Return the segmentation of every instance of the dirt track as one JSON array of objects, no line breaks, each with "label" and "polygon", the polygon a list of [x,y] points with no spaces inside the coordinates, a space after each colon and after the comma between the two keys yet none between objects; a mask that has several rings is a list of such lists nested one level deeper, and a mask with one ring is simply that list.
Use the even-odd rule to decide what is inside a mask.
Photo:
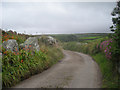
[{"label": "dirt track", "polygon": [[98,65],[94,62],[90,56],[80,53],[69,51],[63,50],[63,52],[65,55],[64,59],[60,60],[62,61],[53,66],[49,69],[39,74],[33,76],[28,79],[23,81],[14,87],[15,88],[42,88],[40,87],[47,88],[100,88],[101,86],[101,74]]}]

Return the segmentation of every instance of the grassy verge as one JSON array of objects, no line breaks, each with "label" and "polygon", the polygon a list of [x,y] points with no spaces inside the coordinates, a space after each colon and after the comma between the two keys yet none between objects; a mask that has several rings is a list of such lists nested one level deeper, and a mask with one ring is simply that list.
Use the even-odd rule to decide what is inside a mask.
[{"label": "grassy verge", "polygon": [[103,85],[102,83],[102,88],[118,88],[118,84],[119,86],[118,81],[118,73],[117,75],[116,70],[113,69],[113,65],[111,61],[108,61],[103,53],[99,53],[91,56],[94,58],[94,59],[98,64],[101,70],[103,79],[102,81]]},{"label": "grassy verge", "polygon": [[[118,80],[118,76],[119,78],[117,71],[115,67],[116,67],[116,64],[115,66],[112,59],[108,59],[106,56],[106,54],[105,49],[101,48],[101,46],[104,47],[110,47],[110,43],[109,45],[105,44],[108,46],[103,45],[105,46],[103,46],[100,44],[104,41],[108,42],[106,41],[110,39],[107,37],[105,38],[101,38],[93,41],[86,44],[87,43],[75,42],[64,42],[63,47],[64,49],[74,51],[80,52],[91,55],[99,65],[102,73],[103,78],[103,82],[102,87],[105,88],[117,88],[119,87]],[[110,49],[109,50],[110,52]]]}]

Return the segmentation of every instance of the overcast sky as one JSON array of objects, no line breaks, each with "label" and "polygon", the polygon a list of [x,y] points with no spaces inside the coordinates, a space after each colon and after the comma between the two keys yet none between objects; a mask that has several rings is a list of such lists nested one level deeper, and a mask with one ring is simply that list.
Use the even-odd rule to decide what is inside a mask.
[{"label": "overcast sky", "polygon": [[54,3],[50,2],[15,2],[3,2],[2,5],[2,29],[6,29],[7,30],[11,29],[21,33],[25,32],[24,31],[29,34],[35,34],[36,32],[41,34],[50,33],[106,33],[110,32],[110,29],[109,28],[112,24],[112,20],[111,13],[116,4],[115,2],[58,2]]}]

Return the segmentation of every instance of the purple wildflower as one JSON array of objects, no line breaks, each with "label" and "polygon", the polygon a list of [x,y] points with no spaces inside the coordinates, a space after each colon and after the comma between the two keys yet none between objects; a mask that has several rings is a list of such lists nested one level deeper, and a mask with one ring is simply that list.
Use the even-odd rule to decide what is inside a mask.
[{"label": "purple wildflower", "polygon": [[107,50],[104,50],[104,52],[107,52]]}]

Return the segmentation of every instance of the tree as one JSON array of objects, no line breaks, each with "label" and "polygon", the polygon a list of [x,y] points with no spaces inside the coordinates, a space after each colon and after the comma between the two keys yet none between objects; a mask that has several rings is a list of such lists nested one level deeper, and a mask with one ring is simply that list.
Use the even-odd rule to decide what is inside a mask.
[{"label": "tree", "polygon": [[116,61],[116,63],[118,67],[119,72],[120,74],[120,69],[119,71],[120,67],[120,1],[118,1],[115,8],[113,10],[111,14],[113,16],[112,20],[113,24],[110,28],[112,32],[114,32],[113,36],[112,37],[114,42],[113,47],[114,45],[112,52],[113,50],[113,55],[114,59],[113,59],[115,63]]}]

